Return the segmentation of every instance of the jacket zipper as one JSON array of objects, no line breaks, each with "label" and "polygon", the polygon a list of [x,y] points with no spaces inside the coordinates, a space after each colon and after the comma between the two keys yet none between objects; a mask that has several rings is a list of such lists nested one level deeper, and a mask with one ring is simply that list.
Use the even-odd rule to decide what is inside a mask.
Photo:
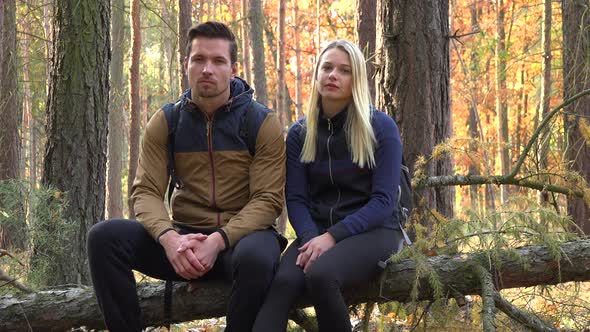
[{"label": "jacket zipper", "polygon": [[[208,152],[210,160],[211,169],[212,183],[212,207],[217,211],[216,200],[216,188],[215,179],[214,160],[213,156],[212,133],[212,129],[214,118],[214,113],[212,117],[206,114],[206,120],[207,118],[206,126],[207,134],[208,148]],[[217,228],[220,228],[220,214],[221,213],[217,212]]]},{"label": "jacket zipper", "polygon": [[[332,168],[332,161],[330,149],[330,142],[331,138],[333,135],[333,130],[332,126],[331,119],[328,119],[328,129],[330,133],[330,134],[327,140],[327,149],[329,160],[329,170],[330,180],[332,185],[336,185],[333,179]],[[336,202],[330,209],[330,225],[333,225],[333,211],[335,207],[339,203],[340,197],[340,190],[338,187],[338,197]]]}]

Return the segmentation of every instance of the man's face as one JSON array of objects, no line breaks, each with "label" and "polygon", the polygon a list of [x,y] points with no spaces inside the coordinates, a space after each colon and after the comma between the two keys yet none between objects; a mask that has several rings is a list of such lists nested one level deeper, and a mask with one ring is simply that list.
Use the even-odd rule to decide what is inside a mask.
[{"label": "man's face", "polygon": [[192,40],[191,51],[184,63],[188,78],[189,84],[192,90],[192,95],[202,98],[214,98],[229,90],[230,81],[234,78],[237,73],[237,63],[232,64],[230,57],[230,42],[224,39],[199,37]]}]

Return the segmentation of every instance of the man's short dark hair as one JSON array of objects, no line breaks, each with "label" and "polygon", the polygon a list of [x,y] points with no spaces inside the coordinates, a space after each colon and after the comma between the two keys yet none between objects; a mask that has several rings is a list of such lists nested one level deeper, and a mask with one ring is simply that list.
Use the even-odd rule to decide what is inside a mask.
[{"label": "man's short dark hair", "polygon": [[191,52],[192,42],[194,39],[200,37],[221,39],[229,41],[230,58],[232,65],[237,62],[237,44],[235,36],[228,26],[219,22],[208,21],[197,25],[193,27],[189,30],[187,35],[186,56],[189,57]]}]

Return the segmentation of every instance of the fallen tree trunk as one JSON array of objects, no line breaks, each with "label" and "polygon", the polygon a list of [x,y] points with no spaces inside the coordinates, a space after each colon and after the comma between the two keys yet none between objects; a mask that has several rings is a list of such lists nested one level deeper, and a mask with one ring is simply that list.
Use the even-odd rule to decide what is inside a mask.
[{"label": "fallen tree trunk", "polygon": [[[63,331],[73,327],[104,328],[100,312],[91,288],[72,288],[68,289],[50,290],[17,296],[0,296],[0,331]],[[500,289],[554,284],[571,281],[583,281],[590,280],[590,240],[580,240],[562,244],[560,261],[554,260],[546,246],[530,246],[517,249],[518,255],[506,253],[500,255],[501,267],[495,271],[496,289]],[[179,283],[174,287],[172,318],[176,322],[223,316],[225,311],[227,293],[230,287],[220,282],[194,283],[191,287],[186,283]],[[481,294],[481,286],[474,266],[480,264],[487,266],[488,258],[484,253],[475,253],[452,256],[441,255],[429,258],[429,263],[438,275],[444,287],[444,292],[450,296],[473,294]],[[358,288],[345,291],[349,303],[360,303],[369,301],[382,302],[393,300],[404,302],[409,301],[415,273],[415,263],[409,259],[398,263],[389,265],[382,276],[382,282],[376,281]],[[163,302],[164,282],[144,284],[138,287],[145,326],[158,326],[164,324],[163,313]],[[425,278],[421,283],[418,299],[430,299],[433,293]],[[309,302],[305,299],[298,304],[299,307],[309,306]],[[188,289],[196,285],[194,290]]]}]

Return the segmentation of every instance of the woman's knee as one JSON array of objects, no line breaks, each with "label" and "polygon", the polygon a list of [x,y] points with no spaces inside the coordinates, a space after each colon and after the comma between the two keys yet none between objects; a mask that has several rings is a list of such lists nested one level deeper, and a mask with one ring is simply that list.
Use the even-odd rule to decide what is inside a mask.
[{"label": "woman's knee", "polygon": [[305,275],[305,282],[309,290],[313,292],[336,288],[340,288],[340,282],[338,276],[332,271],[320,265],[316,265],[312,264]]}]

